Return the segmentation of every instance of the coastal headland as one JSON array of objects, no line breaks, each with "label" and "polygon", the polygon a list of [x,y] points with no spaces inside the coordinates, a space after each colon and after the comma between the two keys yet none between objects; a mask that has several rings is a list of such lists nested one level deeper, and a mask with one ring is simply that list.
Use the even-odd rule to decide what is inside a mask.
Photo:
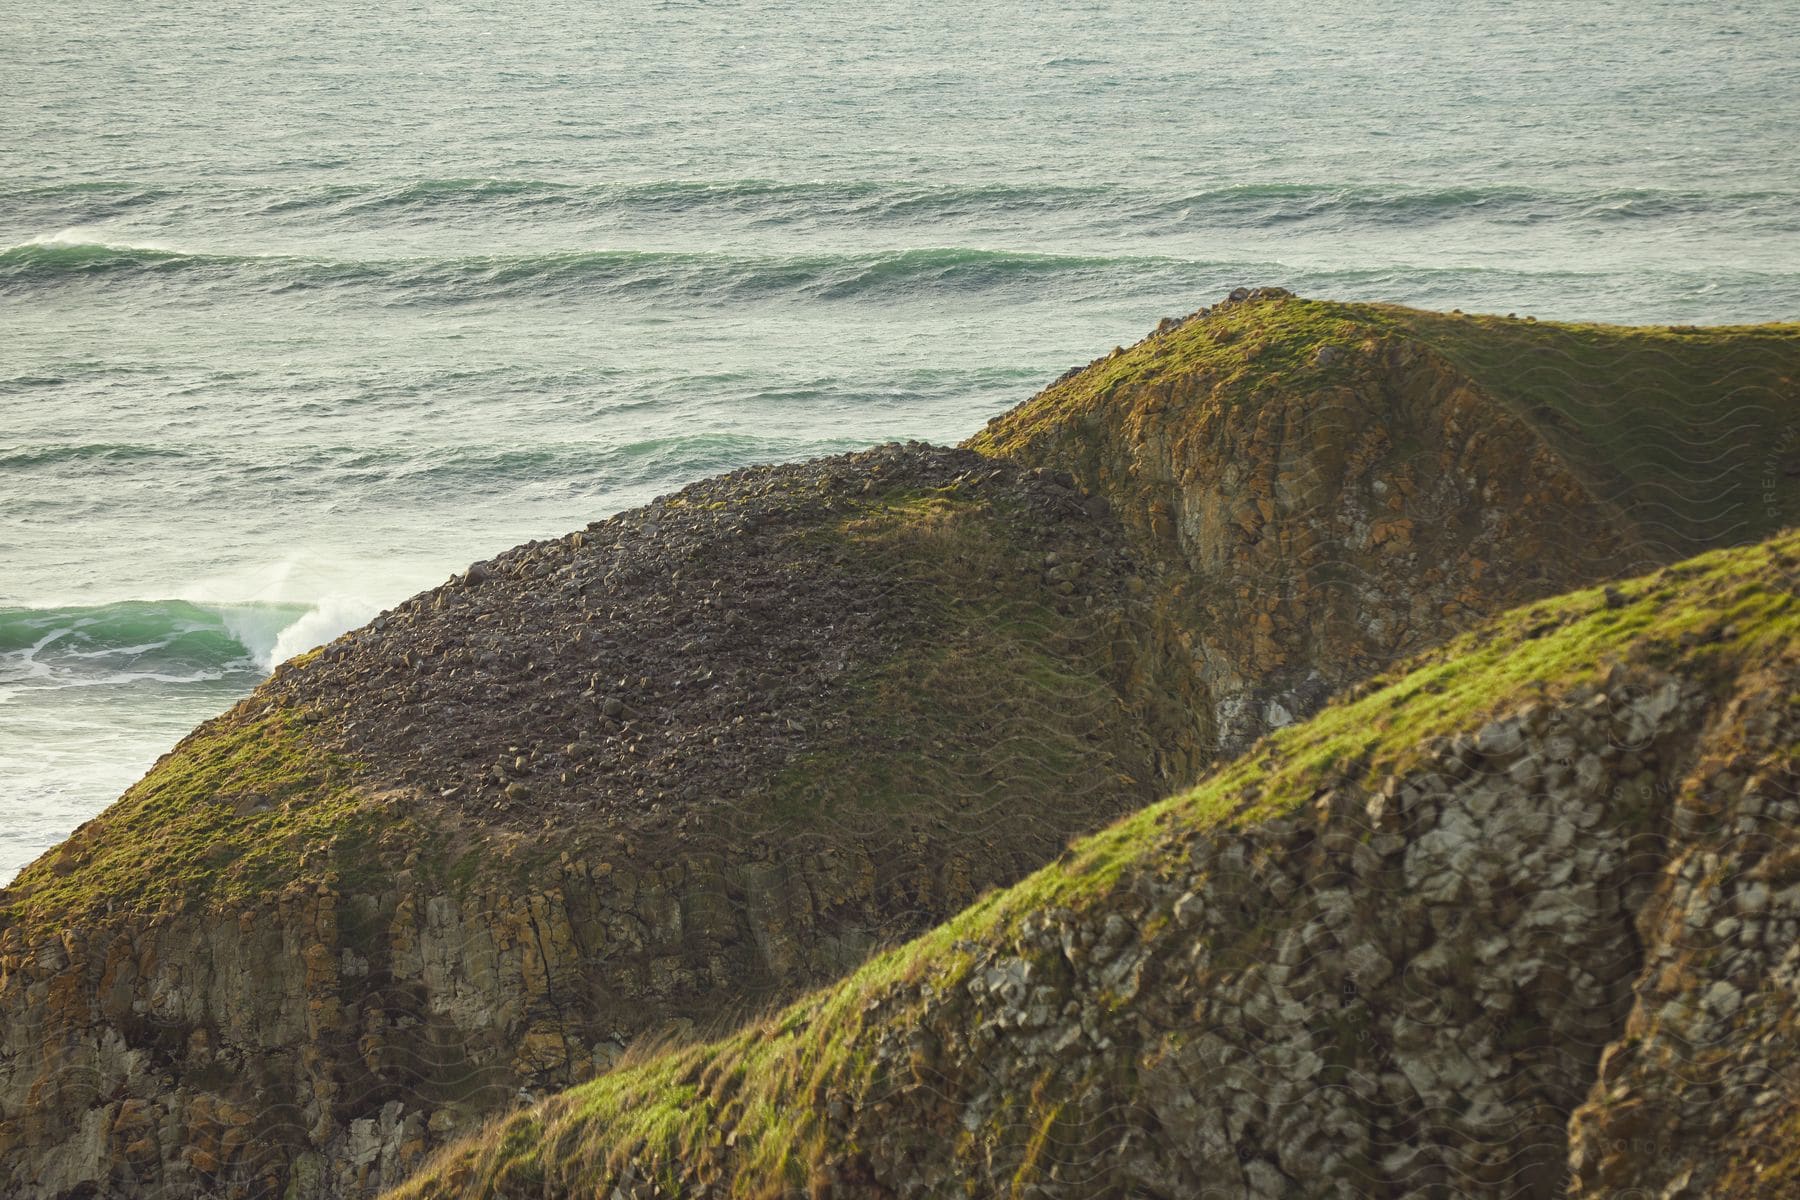
[{"label": "coastal headland", "polygon": [[0,891],[0,1191],[23,1197],[370,1197],[401,1184],[405,1195],[948,1195],[969,1178],[984,1195],[1546,1194],[1687,1185],[1698,1194],[1780,1194],[1794,1171],[1777,1136],[1800,1112],[1792,1067],[1794,885],[1794,537],[1800,494],[1800,327],[1597,327],[1320,301],[1246,289],[1071,372],[954,450],[914,443],[719,476],[568,535],[502,552],[279,669],[245,702],[194,731],[118,801]]}]

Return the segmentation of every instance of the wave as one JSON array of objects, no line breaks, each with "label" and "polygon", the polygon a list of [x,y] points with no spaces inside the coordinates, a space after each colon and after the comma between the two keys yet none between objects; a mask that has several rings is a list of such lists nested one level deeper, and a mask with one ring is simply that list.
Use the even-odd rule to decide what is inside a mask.
[{"label": "wave", "polygon": [[209,261],[233,262],[230,256],[194,255],[157,247],[99,242],[85,242],[42,239],[0,249],[0,279],[21,279],[66,277],[113,272],[126,267],[141,271],[152,271],[165,268],[178,269]]},{"label": "wave", "polygon": [[647,486],[673,489],[683,482],[754,463],[800,460],[863,448],[868,439],[856,436],[768,436],[710,431],[645,437],[613,444],[602,441],[545,441],[530,446],[483,444],[446,447],[373,449],[320,448],[307,452],[306,468],[331,475],[330,491],[345,491],[346,485],[381,486],[419,496],[443,494],[447,490],[471,499],[517,496],[536,489],[565,494],[640,495]]},{"label": "wave", "polygon": [[873,228],[997,220],[1014,229],[1020,217],[1061,214],[1111,230],[1121,220],[1185,225],[1275,227],[1298,223],[1402,225],[1464,219],[1513,224],[1553,220],[1607,222],[1704,215],[1716,221],[1739,217],[1796,229],[1794,191],[1550,188],[1509,184],[1426,187],[1347,181],[1292,181],[1210,184],[1188,192],[1114,184],[1055,184],[995,181],[937,183],[899,180],[784,180],[765,178],[583,182],[519,177],[448,177],[343,183],[291,192],[260,188],[214,192],[119,181],[40,186],[0,191],[18,210],[93,222],[131,210],[170,206],[190,211],[238,211],[254,218],[367,224],[391,218],[405,224],[477,217],[594,220],[612,224],[675,218],[765,226]]},{"label": "wave", "polygon": [[217,288],[222,301],[242,302],[247,293],[339,301],[347,294],[378,305],[441,308],[512,301],[677,302],[689,310],[764,301],[896,303],[979,297],[985,302],[1029,303],[1050,297],[1135,296],[1167,310],[1244,284],[1285,286],[1307,294],[1449,306],[1471,304],[1471,294],[1498,296],[1487,302],[1505,309],[1551,280],[1588,289],[1653,278],[1682,295],[1737,294],[1789,278],[1778,271],[1698,266],[1688,269],[1523,268],[1486,263],[1430,264],[1402,261],[1366,266],[1302,266],[1270,260],[1219,260],[1148,255],[1070,255],[952,247],[855,254],[748,256],[712,253],[605,250],[525,255],[359,260],[177,253],[157,248],[93,245],[48,247],[37,243],[0,249],[0,297],[104,278],[108,287],[180,277],[184,302]]},{"label": "wave", "polygon": [[1549,221],[1604,222],[1699,215],[1720,216],[1733,214],[1791,220],[1795,195],[1774,192],[1708,193],[1645,189],[1565,190],[1506,185],[1406,188],[1300,183],[1266,183],[1209,189],[1157,204],[1154,211],[1166,217],[1200,225],[1223,222],[1256,228],[1309,223],[1334,225],[1409,226],[1469,220],[1500,224],[1531,224]]},{"label": "wave", "polygon": [[56,445],[11,447],[0,445],[0,469],[21,469],[93,463],[109,464],[166,459],[187,459],[187,451],[171,447],[123,443],[79,443]]},{"label": "wave", "polygon": [[38,608],[0,608],[0,686],[49,687],[203,682],[235,676],[258,677],[276,664],[362,623],[372,615],[369,605],[335,598],[316,604],[274,603],[211,604],[184,600],[122,601],[103,605]]},{"label": "wave", "polygon": [[184,196],[179,188],[121,180],[85,180],[45,184],[16,185],[0,188],[0,204],[14,219],[27,219],[39,215],[51,221],[74,212],[80,221],[90,223],[134,216],[142,212],[154,212],[160,207],[181,207]]},{"label": "wave", "polygon": [[1089,215],[1109,223],[1124,215],[1149,218],[1179,215],[1213,223],[1264,224],[1347,218],[1405,223],[1451,217],[1507,220],[1582,217],[1605,220],[1720,213],[1738,209],[1791,218],[1796,194],[1785,192],[1700,192],[1659,189],[1546,189],[1515,184],[1429,188],[1351,183],[1287,182],[1219,185],[1179,194],[1128,186],[991,182],[943,184],[892,181],[792,182],[765,179],[568,184],[537,180],[487,178],[422,180],[387,186],[347,186],[324,197],[294,198],[276,206],[291,209],[314,207],[363,214],[380,211],[430,212],[444,208],[562,209],[619,215],[647,212],[718,216],[733,212],[768,220],[826,219],[843,224],[936,222],[948,219],[998,217],[1016,220],[1020,215],[1059,211]]},{"label": "wave", "polygon": [[90,280],[152,282],[178,276],[184,281],[280,294],[311,291],[374,290],[407,302],[461,302],[527,296],[580,294],[625,299],[672,295],[718,302],[775,295],[818,300],[898,297],[910,292],[982,292],[1057,277],[1095,277],[1124,267],[1145,276],[1221,265],[1154,256],[1087,256],[948,247],[851,254],[747,256],[713,253],[619,250],[378,260],[339,260],[298,256],[190,253],[149,246],[38,241],[0,249],[0,296]]},{"label": "wave", "polygon": [[437,216],[456,210],[611,217],[690,215],[714,218],[736,215],[770,223],[827,218],[844,224],[961,215],[985,210],[1010,213],[1058,208],[1075,209],[1101,202],[1118,190],[1107,186],[990,183],[942,184],[888,181],[786,181],[764,178],[580,183],[486,177],[409,180],[400,182],[337,185],[297,195],[270,198],[259,210],[264,215],[306,213],[337,217],[382,214]]}]

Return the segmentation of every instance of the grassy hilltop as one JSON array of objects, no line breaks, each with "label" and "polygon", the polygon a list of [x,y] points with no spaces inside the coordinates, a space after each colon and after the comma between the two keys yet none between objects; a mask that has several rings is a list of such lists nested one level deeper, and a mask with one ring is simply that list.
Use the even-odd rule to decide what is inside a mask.
[{"label": "grassy hilltop", "polygon": [[[1040,452],[1046,442],[1073,440],[1088,455],[1119,429],[1139,431],[1167,411],[1185,425],[1215,424],[1220,416],[1366,386],[1379,375],[1390,400],[1404,402],[1433,366],[1448,365],[1462,383],[1505,407],[1527,437],[1552,446],[1593,494],[1627,520],[1653,553],[1672,560],[1722,542],[1755,540],[1800,519],[1800,325],[1635,327],[1568,323],[1261,295],[1175,323],[1066,377],[1021,407],[995,420],[969,444],[994,455]],[[1473,425],[1460,431],[1467,440],[1492,440],[1492,432]],[[1501,448],[1523,456],[1529,444]]]}]

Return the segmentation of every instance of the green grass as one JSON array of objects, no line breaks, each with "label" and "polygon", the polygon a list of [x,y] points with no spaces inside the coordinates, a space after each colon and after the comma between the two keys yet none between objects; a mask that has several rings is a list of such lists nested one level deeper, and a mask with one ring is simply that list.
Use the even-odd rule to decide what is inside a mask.
[{"label": "green grass", "polygon": [[266,897],[302,879],[351,885],[357,881],[344,875],[367,856],[347,851],[400,832],[353,782],[357,764],[311,744],[300,715],[282,710],[251,716],[245,706],[196,729],[104,813],[80,827],[61,846],[30,865],[5,892],[3,913],[23,929],[93,918],[108,912],[180,910],[204,901],[221,905]]},{"label": "green grass", "polygon": [[[486,1133],[454,1147],[393,1196],[397,1199],[484,1193],[524,1155],[547,1170],[547,1195],[572,1194],[597,1187],[631,1161],[674,1188],[685,1165],[714,1160],[724,1195],[761,1196],[804,1187],[814,1164],[831,1150],[820,1115],[829,1096],[862,1096],[879,1084],[869,1052],[873,1025],[907,1025],[931,1002],[894,985],[929,979],[937,996],[958,988],[981,946],[1005,946],[1025,916],[1053,907],[1094,908],[1140,873],[1173,871],[1195,835],[1276,817],[1346,778],[1371,784],[1422,759],[1433,736],[1470,731],[1552,688],[1559,692],[1600,677],[1618,662],[1682,663],[1685,674],[1702,679],[1758,664],[1800,634],[1800,603],[1792,589],[1800,534],[1790,533],[1765,544],[1709,554],[1608,591],[1594,588],[1516,610],[1421,658],[1397,676],[1272,737],[1191,790],[1153,805],[1076,844],[1064,858],[1004,892],[993,893],[925,936],[875,958],[849,978],[721,1041],[687,1047],[611,1073],[490,1127]],[[709,1157],[701,1152],[720,1136],[735,1137],[735,1154]],[[1030,1116],[1041,1131],[1059,1118],[1047,1098]]]},{"label": "green grass", "polygon": [[1254,405],[1262,398],[1302,388],[1310,389],[1350,382],[1358,371],[1348,353],[1323,366],[1315,362],[1321,348],[1329,345],[1347,351],[1397,328],[1394,319],[1373,307],[1293,298],[1241,304],[1220,310],[1164,334],[1155,335],[1095,363],[995,421],[965,444],[984,453],[1007,454],[1033,437],[1057,428],[1115,414],[1118,407],[1157,402],[1157,388],[1202,378],[1210,382],[1212,402],[1224,406]]},{"label": "green grass", "polygon": [[1463,370],[1489,393],[1537,428],[1603,499],[1611,500],[1645,522],[1649,533],[1692,547],[1757,539],[1800,520],[1800,324],[1704,327],[1632,327],[1519,320],[1381,308],[1405,329]]},{"label": "green grass", "polygon": [[[1678,558],[1712,545],[1746,543],[1800,520],[1800,324],[1705,327],[1630,327],[1435,313],[1395,306],[1284,298],[1233,305],[1099,361],[994,422],[967,445],[990,455],[1022,454],[1038,439],[1074,433],[1078,453],[1090,428],[1128,437],[1134,422],[1175,396],[1198,395],[1220,411],[1254,407],[1273,397],[1344,387],[1382,386],[1384,370],[1366,351],[1414,346],[1433,352],[1544,437],[1596,497],[1642,525],[1642,536]],[[1323,366],[1316,359],[1326,345],[1347,351]]]}]

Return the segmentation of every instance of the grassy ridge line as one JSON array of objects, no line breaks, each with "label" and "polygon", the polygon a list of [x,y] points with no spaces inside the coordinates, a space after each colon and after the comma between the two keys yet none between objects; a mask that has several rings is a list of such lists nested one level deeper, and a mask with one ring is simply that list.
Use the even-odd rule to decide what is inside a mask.
[{"label": "grassy ridge line", "polygon": [[1026,916],[1052,907],[1098,907],[1133,874],[1168,870],[1196,834],[1253,823],[1294,808],[1333,778],[1380,779],[1422,759],[1433,736],[1464,731],[1552,686],[1560,691],[1598,678],[1629,654],[1709,680],[1755,664],[1800,635],[1800,602],[1794,584],[1800,534],[1790,532],[1764,544],[1710,553],[1649,576],[1525,606],[1416,659],[1391,680],[1376,680],[1302,725],[1281,731],[1192,790],[1158,803],[1075,845],[1067,856],[1008,890],[989,895],[943,927],[871,961],[852,977],[722,1041],[682,1048],[614,1072],[497,1123],[478,1138],[452,1147],[390,1200],[467,1195],[555,1195],[598,1186],[631,1168],[671,1180],[681,1163],[722,1145],[740,1146],[725,1181],[732,1195],[767,1195],[807,1185],[811,1162],[825,1149],[822,1113],[829,1094],[858,1094],[873,1078],[866,1031],[908,1022],[909,1010],[890,1004],[895,983],[927,981],[938,995],[958,987],[980,947],[1005,941]]},{"label": "grassy ridge line", "polygon": [[1602,498],[1628,510],[1649,538],[1669,553],[1690,554],[1703,546],[1761,538],[1800,519],[1800,324],[1640,327],[1504,319],[1393,308],[1395,319],[1539,430]]},{"label": "grassy ridge line", "polygon": [[1294,390],[1324,391],[1357,380],[1356,350],[1410,341],[1437,353],[1540,434],[1603,501],[1633,517],[1666,561],[1711,545],[1756,540],[1800,519],[1800,324],[1646,327],[1540,321],[1287,297],[1221,306],[1100,359],[1045,389],[1029,404],[993,421],[965,444],[984,453],[1007,455],[1054,427],[1157,403],[1157,388],[1195,377],[1213,385],[1209,403],[1225,408],[1253,408],[1264,398]]}]

